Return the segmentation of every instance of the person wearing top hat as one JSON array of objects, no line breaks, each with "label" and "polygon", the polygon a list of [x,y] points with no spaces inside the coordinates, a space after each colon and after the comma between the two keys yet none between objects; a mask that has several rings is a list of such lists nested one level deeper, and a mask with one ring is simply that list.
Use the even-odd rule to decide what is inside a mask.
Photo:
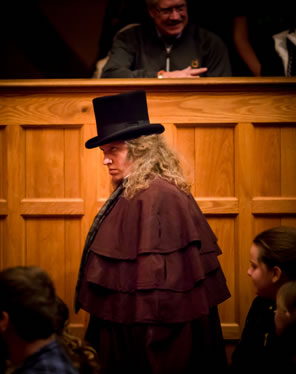
[{"label": "person wearing top hat", "polygon": [[183,374],[227,369],[227,362],[217,305],[230,297],[225,278],[217,257],[221,252],[214,234],[190,192],[190,188],[183,176],[177,155],[167,145],[163,136],[164,127],[160,124],[150,124],[145,91],[132,91],[125,93],[97,98],[93,100],[98,135],[88,140],[85,145],[88,149],[100,147],[104,155],[103,163],[108,169],[114,186],[114,190],[95,218],[87,236],[82,256],[76,288],[75,305],[76,313],[81,308],[91,314],[85,338],[97,350],[103,373],[113,374],[121,371],[131,373]]}]

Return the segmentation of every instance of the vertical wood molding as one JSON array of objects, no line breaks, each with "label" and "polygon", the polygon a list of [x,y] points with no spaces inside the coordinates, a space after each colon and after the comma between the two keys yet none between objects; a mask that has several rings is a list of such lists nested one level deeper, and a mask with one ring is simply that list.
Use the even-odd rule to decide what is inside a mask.
[{"label": "vertical wood molding", "polygon": [[21,214],[20,202],[23,196],[25,196],[25,145],[24,132],[21,126],[7,126],[7,181],[8,185],[7,200],[8,207],[7,226],[7,239],[3,256],[3,266],[6,267],[20,265],[25,265],[26,261],[26,243],[25,222]]},{"label": "vertical wood molding", "polygon": [[254,126],[250,123],[238,123],[235,134],[236,152],[236,188],[239,204],[239,214],[237,218],[237,228],[236,232],[237,238],[236,267],[237,271],[236,278],[236,290],[238,298],[237,311],[239,318],[239,325],[243,328],[245,321],[246,313],[250,307],[250,303],[254,295],[251,288],[251,282],[247,274],[249,262],[249,253],[254,231],[253,227],[252,204],[253,168],[256,164],[256,156],[253,149],[254,143]]}]

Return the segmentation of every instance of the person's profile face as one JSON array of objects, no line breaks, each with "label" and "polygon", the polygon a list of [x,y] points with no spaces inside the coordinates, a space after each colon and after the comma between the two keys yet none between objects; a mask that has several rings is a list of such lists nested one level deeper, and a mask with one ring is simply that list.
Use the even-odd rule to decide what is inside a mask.
[{"label": "person's profile face", "polygon": [[153,19],[156,26],[161,34],[165,36],[176,36],[182,32],[188,22],[188,16],[186,0],[159,0],[155,6],[149,10],[149,14]]},{"label": "person's profile face", "polygon": [[123,178],[124,178],[130,173],[133,162],[132,160],[128,158],[128,149],[127,144],[123,141],[114,141],[100,147],[104,155],[103,161],[104,165],[108,167],[109,173],[112,179],[112,183],[116,185],[121,182]]},{"label": "person's profile face", "polygon": [[250,266],[248,270],[248,274],[252,280],[255,287],[256,293],[257,295],[262,297],[269,298],[273,296],[274,289],[273,280],[273,271],[268,268],[266,264],[259,260],[260,251],[260,247],[253,243],[250,249]]}]

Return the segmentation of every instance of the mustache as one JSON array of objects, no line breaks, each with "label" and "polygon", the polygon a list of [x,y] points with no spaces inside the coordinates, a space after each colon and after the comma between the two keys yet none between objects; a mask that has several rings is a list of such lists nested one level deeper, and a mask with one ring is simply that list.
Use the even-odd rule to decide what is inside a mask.
[{"label": "mustache", "polygon": [[169,20],[165,23],[169,26],[175,26],[183,23],[183,20]]}]

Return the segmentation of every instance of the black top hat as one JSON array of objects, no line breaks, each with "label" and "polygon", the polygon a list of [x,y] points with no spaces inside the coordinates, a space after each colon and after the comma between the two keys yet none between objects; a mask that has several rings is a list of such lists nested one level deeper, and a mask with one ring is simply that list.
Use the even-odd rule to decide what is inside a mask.
[{"label": "black top hat", "polygon": [[98,136],[89,139],[85,144],[86,148],[93,148],[118,140],[123,140],[136,138],[142,135],[160,134],[164,131],[164,127],[160,124],[150,124],[149,119],[145,91],[133,91],[116,95],[106,96],[93,99],[93,103],[97,127]]}]

